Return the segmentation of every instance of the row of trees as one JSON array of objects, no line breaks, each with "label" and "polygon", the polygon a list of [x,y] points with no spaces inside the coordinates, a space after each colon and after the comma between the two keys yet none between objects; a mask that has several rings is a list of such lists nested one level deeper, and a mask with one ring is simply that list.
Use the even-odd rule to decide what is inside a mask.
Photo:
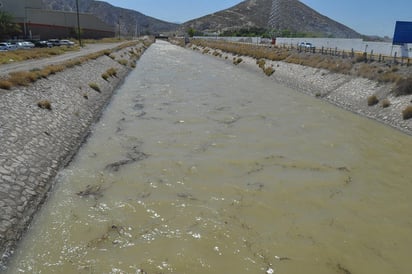
[{"label": "row of trees", "polygon": [[0,11],[0,39],[4,39],[21,32],[21,30],[20,25],[17,24],[13,22],[13,16],[10,14],[6,12]]}]

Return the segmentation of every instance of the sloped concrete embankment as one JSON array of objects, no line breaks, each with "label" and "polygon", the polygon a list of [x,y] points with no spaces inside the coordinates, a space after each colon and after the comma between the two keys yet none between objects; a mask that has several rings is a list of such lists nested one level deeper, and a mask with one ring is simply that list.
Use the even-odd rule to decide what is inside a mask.
[{"label": "sloped concrete embankment", "polygon": [[[391,92],[393,85],[389,84],[382,84],[378,82],[359,77],[331,72],[331,71],[278,61],[265,60],[265,67],[272,67],[274,72],[269,78],[286,86],[301,92],[318,98],[355,113],[375,120],[397,129],[407,134],[412,135],[412,119],[404,120],[402,116],[402,112],[407,106],[412,104],[412,95],[395,97]],[[200,52],[204,52],[216,58],[220,58],[224,61],[233,63],[240,58],[242,60],[237,66],[263,73],[257,64],[257,60],[253,58],[245,56],[240,56],[209,48],[209,51],[204,51],[205,48],[201,48]],[[376,95],[381,100],[388,99],[391,106],[383,108],[381,104],[372,106],[368,106],[367,102],[368,96]],[[192,46],[192,50],[199,50],[199,46]]]},{"label": "sloped concrete embankment", "polygon": [[[0,244],[0,271],[11,254],[14,246],[25,230],[34,214],[45,199],[52,186],[57,172],[69,162],[87,136],[91,127],[100,116],[102,111],[110,99],[113,93],[126,76],[130,70],[130,66],[115,60],[128,59],[130,48],[126,48],[118,52],[92,60],[41,80],[27,87],[6,91],[0,90]],[[106,80],[102,78],[102,74],[112,67],[117,73]],[[50,103],[51,109],[42,108],[38,105],[41,100]],[[90,83],[94,83],[101,91],[96,90],[90,87]],[[144,49],[142,44],[134,47],[134,49]]]}]

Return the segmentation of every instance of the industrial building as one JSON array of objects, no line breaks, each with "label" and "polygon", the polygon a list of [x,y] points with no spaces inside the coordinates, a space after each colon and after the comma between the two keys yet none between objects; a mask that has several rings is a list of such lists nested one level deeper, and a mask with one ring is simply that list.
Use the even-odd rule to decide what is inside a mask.
[{"label": "industrial building", "polygon": [[[20,35],[26,38],[39,39],[46,40],[44,39],[59,38],[76,37],[77,29],[77,13],[60,11],[48,10],[42,9],[42,0],[0,0],[0,10],[11,14],[14,18],[15,22],[21,26],[22,32]],[[115,27],[108,25],[92,14],[80,13],[79,16],[82,38],[94,38],[115,37]]]}]

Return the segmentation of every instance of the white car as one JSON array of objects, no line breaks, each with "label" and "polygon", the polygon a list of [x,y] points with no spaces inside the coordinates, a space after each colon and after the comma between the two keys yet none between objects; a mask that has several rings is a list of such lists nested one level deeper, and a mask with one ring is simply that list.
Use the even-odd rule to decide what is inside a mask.
[{"label": "white car", "polygon": [[7,43],[0,43],[0,51],[8,51],[8,47]]},{"label": "white car", "polygon": [[20,43],[24,44],[23,45],[23,48],[27,48],[28,49],[33,48],[35,47],[34,43],[26,41]]},{"label": "white car", "polygon": [[17,42],[14,44],[13,45],[18,49],[30,49],[35,47],[35,45],[33,43],[25,41],[21,42]]},{"label": "white car", "polygon": [[75,44],[75,43],[69,40],[60,40],[60,45],[65,45],[71,47],[69,46],[74,46]]},{"label": "white car", "polygon": [[299,45],[299,47],[308,48],[306,49],[311,49],[316,48],[311,44],[313,43],[305,42],[301,42]]}]

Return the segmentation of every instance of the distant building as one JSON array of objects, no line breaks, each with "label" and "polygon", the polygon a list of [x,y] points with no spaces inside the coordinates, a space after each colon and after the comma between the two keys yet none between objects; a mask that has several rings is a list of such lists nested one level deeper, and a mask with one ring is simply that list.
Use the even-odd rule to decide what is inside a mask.
[{"label": "distant building", "polygon": [[[14,18],[15,22],[21,25],[22,32],[21,36],[33,38],[45,39],[58,38],[77,37],[77,13],[60,11],[46,10],[42,9],[42,0],[0,0],[0,10],[10,13]],[[115,37],[115,27],[107,25],[95,16],[91,14],[80,13],[80,25],[83,38],[94,38]]]}]

